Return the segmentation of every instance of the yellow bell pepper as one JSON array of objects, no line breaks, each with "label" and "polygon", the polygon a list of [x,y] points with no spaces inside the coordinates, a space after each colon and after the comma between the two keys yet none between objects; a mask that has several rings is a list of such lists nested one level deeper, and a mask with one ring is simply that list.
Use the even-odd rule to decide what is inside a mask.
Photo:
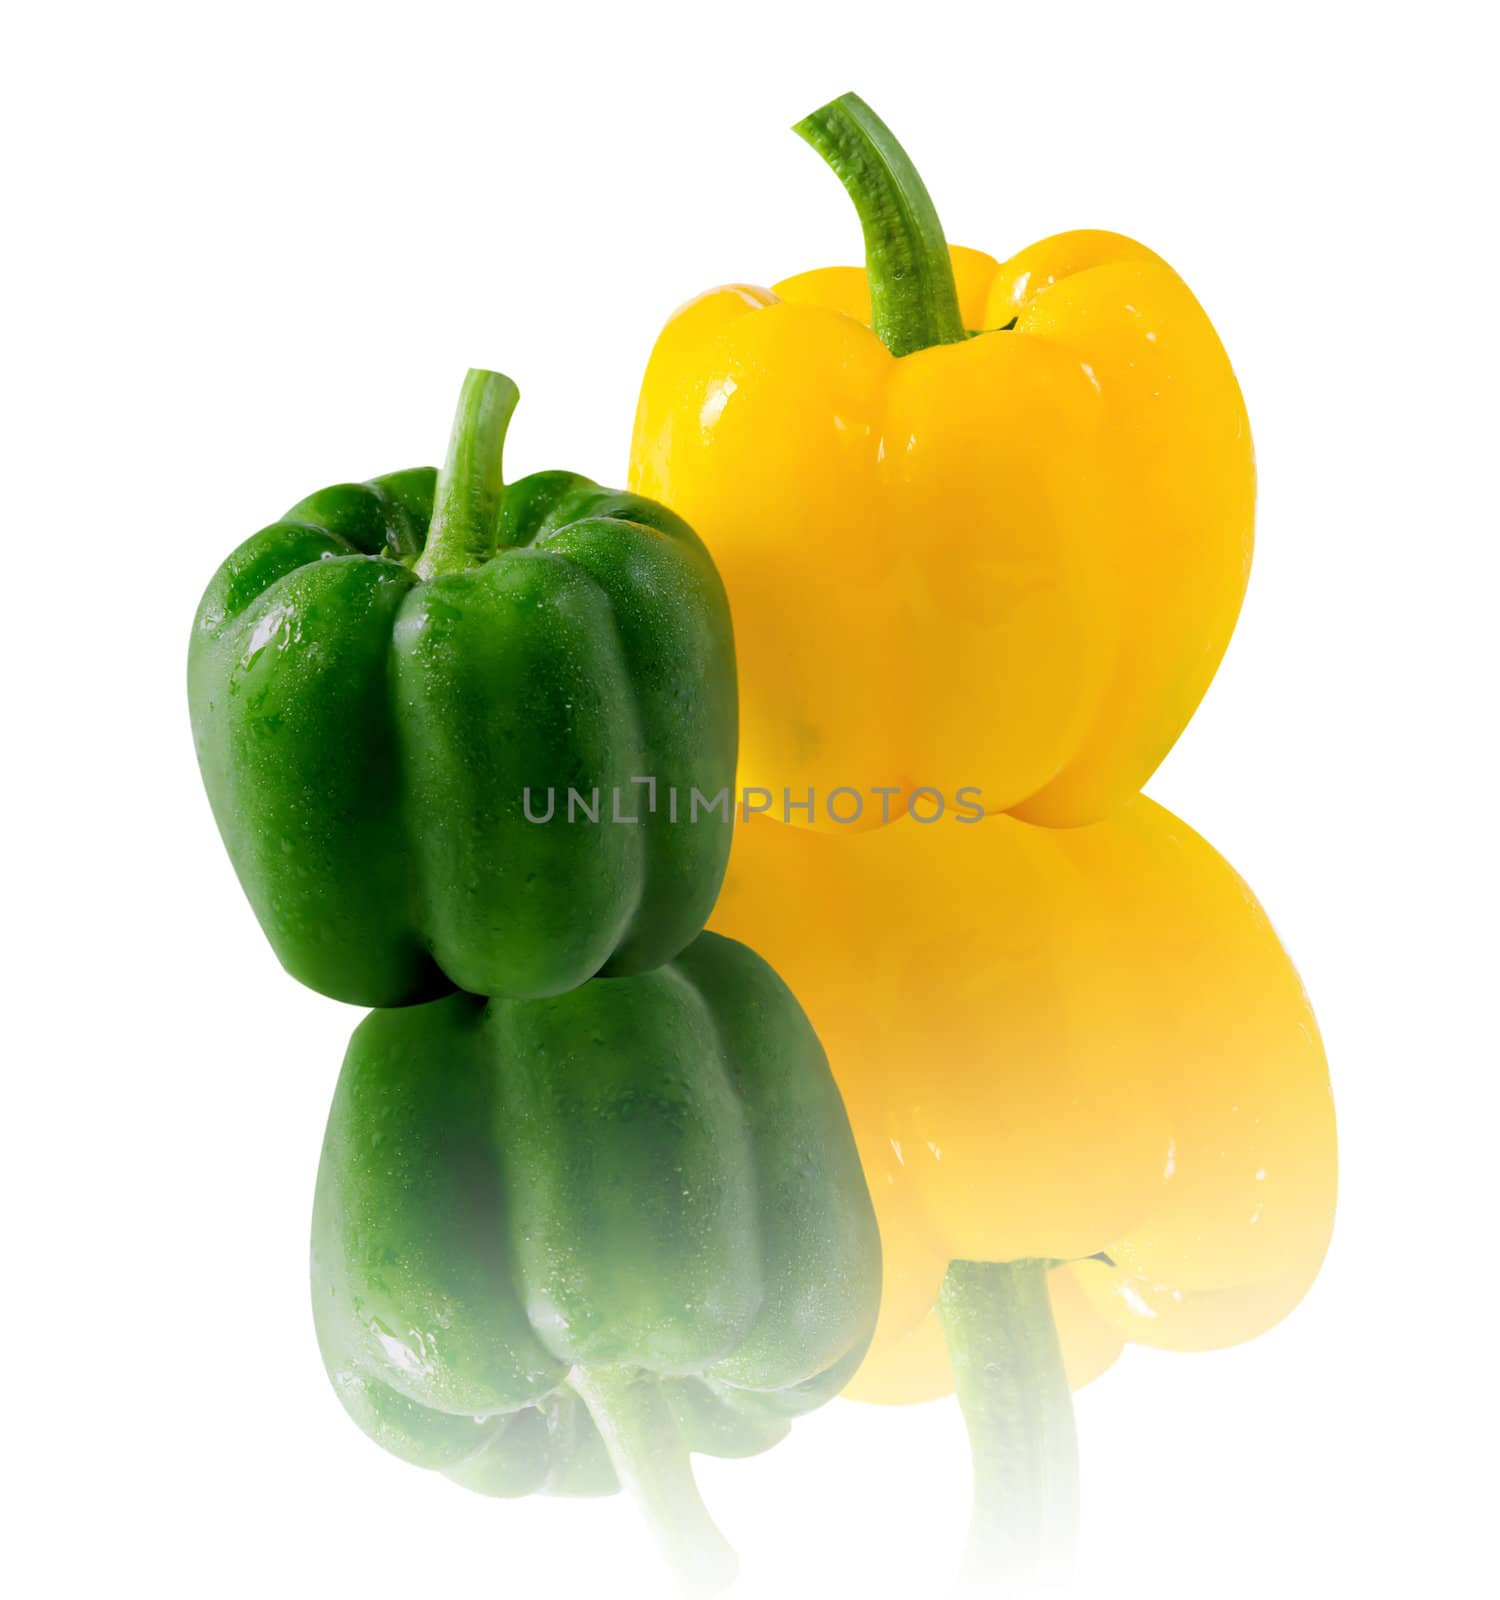
[{"label": "yellow bell pepper", "polygon": [[1251,554],[1255,480],[1249,424],[1234,373],[1211,324],[1182,280],[1150,250],[1115,233],[1081,231],[1049,238],[1000,263],[978,251],[947,248],[933,204],[905,153],[867,106],[847,95],[798,125],[849,188],[864,226],[867,266],[808,272],[769,290],[734,284],[691,301],[664,328],[644,376],[633,437],[630,488],[668,504],[701,531],[729,590],[741,670],[740,784],[767,792],[773,816],[821,828],[849,822],[859,796],[861,827],[963,803],[1053,826],[1093,822],[1141,786],[1177,738],[1212,678],[1238,616]]},{"label": "yellow bell pepper", "polygon": [[1003,817],[922,825],[911,819],[847,839],[755,818],[738,830],[714,926],[763,950],[797,993],[825,1045],[853,1123],[882,1230],[885,1293],[874,1345],[848,1392],[861,1400],[907,1404],[957,1389],[975,1445],[974,1565],[1024,1569],[1071,1512],[1071,1444],[1067,1392],[1106,1369],[1126,1341],[1185,1351],[1218,1347],[1254,1337],[1290,1311],[1316,1276],[1331,1231],[1336,1179],[1334,1120],[1323,1047],[1304,989],[1264,913],[1235,871],[1188,826],[1140,796],[1099,824],[1075,830],[1046,830]]}]

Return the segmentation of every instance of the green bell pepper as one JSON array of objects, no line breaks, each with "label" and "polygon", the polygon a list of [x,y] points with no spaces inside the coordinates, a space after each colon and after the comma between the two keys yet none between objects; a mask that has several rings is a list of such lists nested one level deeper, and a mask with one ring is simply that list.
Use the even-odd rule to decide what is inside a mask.
[{"label": "green bell pepper", "polygon": [[337,999],[376,1007],[416,1003],[456,989],[528,998],[567,991],[598,973],[629,975],[666,963],[699,933],[714,903],[730,847],[737,726],[734,653],[727,598],[712,562],[692,529],[659,504],[554,471],[502,485],[502,447],[518,392],[506,377],[473,370],[464,385],[446,465],[321,490],[237,548],[211,581],[198,610],[189,657],[189,702],[201,771],[217,823],[243,887],[277,955],[293,977]]},{"label": "green bell pepper", "polygon": [[313,1223],[312,1292],[321,1351],[339,1400],[363,1429],[389,1451],[489,1495],[607,1493],[622,1481],[638,1495],[684,1579],[712,1587],[726,1580],[734,1562],[697,1495],[687,1451],[733,1456],[764,1450],[787,1432],[788,1418],[830,1399],[853,1373],[872,1334],[880,1292],[879,1237],[856,1150],[823,1050],[795,999],[766,963],[739,943],[705,932],[671,964],[644,976],[597,980],[556,999],[502,1000],[456,995],[419,1007],[372,1013],[354,1033],[334,1099],[320,1166]]}]

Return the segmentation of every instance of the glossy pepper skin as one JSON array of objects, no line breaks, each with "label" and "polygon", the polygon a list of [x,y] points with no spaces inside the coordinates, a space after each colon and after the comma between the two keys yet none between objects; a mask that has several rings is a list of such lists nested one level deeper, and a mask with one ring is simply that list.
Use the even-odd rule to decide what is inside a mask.
[{"label": "glossy pepper skin", "polygon": [[490,1495],[610,1492],[622,1478],[641,1496],[686,1578],[711,1585],[726,1577],[730,1560],[695,1492],[686,1451],[745,1456],[776,1443],[792,1418],[840,1389],[868,1346],[881,1290],[878,1235],[855,1146],[821,1046],[792,994],[760,957],[729,939],[705,933],[672,963],[644,976],[598,980],[551,1000],[506,1001],[457,995],[420,1007],[372,1013],[354,1034],[335,1096],[319,1175],[313,1229],[313,1291],[320,1346],[339,1399],[361,1427],[386,1449]]},{"label": "glossy pepper skin", "polygon": [[448,464],[321,490],[240,546],[216,573],[198,609],[189,660],[190,706],[200,766],[219,829],[249,900],[284,967],[308,986],[346,1002],[399,1007],[456,989],[528,997],[563,992],[595,975],[642,972],[669,960],[702,929],[721,879],[730,839],[729,816],[703,812],[690,827],[668,818],[668,792],[715,794],[733,782],[737,711],[732,630],[721,581],[695,533],[663,506],[556,471],[501,484],[501,449],[516,390],[499,374],[471,373],[463,391]]},{"label": "glossy pepper skin", "polygon": [[822,798],[840,786],[893,793],[866,806],[865,824],[900,816],[914,787],[980,789],[984,809],[1052,826],[1091,823],[1141,787],[1188,722],[1227,647],[1243,595],[1252,548],[1255,472],[1249,425],[1237,381],[1213,326],[1181,278],[1151,250],[1118,234],[1090,230],[1055,235],[1005,260],[945,245],[935,210],[904,152],[869,109],[849,95],[798,125],[852,191],[864,222],[868,267],[809,271],[768,289],[733,284],[689,302],[662,331],[643,379],[634,431],[629,485],[684,514],[704,536],[731,595],[742,668],[741,786],[819,797],[814,826],[828,826]]},{"label": "glossy pepper skin", "polygon": [[[848,1392],[857,1399],[907,1404],[958,1390],[967,1411],[983,1414],[986,1370],[1003,1372],[1009,1355],[991,1347],[1000,1314],[1052,1316],[1055,1357],[1075,1387],[1107,1368],[1127,1341],[1186,1351],[1215,1348],[1253,1338],[1291,1311],[1316,1276],[1331,1234],[1336,1184],[1335,1126],[1324,1050],[1305,991],[1263,911],[1243,881],[1204,840],[1164,809],[1139,796],[1102,823],[1074,830],[1047,830],[1003,817],[922,825],[910,819],[847,839],[757,819],[740,828],[713,927],[756,942],[796,988],[827,1049],[852,1119],[881,1226],[886,1283],[876,1340]],[[989,1494],[991,1442],[972,1414],[978,1496]],[[1043,1410],[1059,1398],[1026,1367],[1026,1398]],[[992,1312],[977,1264],[1000,1270],[1001,1312]],[[1026,1271],[1045,1302],[1025,1312]],[[1056,1442],[1067,1430],[1039,1414],[1036,1426]]]}]

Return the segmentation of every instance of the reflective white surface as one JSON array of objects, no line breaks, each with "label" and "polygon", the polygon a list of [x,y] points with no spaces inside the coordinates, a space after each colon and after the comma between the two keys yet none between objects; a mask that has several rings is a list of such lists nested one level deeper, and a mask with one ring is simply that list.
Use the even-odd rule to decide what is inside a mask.
[{"label": "reflective white surface", "polygon": [[[155,1595],[656,1595],[650,1543],[624,1501],[488,1503],[380,1454],[343,1417],[319,1366],[307,1303],[307,1220],[327,1101],[355,1013],[302,990],[278,969],[235,885],[197,782],[181,682],[189,622],[203,582],[233,543],[317,485],[438,458],[456,374],[479,363],[515,373],[529,396],[510,437],[515,472],[561,464],[621,479],[640,370],[661,319],[698,289],[856,258],[853,214],[787,125],[833,93],[856,86],[910,143],[954,238],[1000,252],[1064,226],[1120,227],[1163,251],[1196,287],[1233,356],[1255,423],[1262,484],[1255,569],[1239,632],[1197,718],[1151,788],[1255,884],[1317,1002],[1340,1108],[1340,1225],[1322,1279],[1288,1323],[1246,1348],[1191,1358],[1135,1350],[1078,1401],[1085,1491],[1082,1595],[1476,1594],[1488,1567],[1493,1422],[1494,832],[1494,252],[1480,244],[1493,190],[1480,148],[1488,66],[1467,7],[1315,8],[869,6],[890,29],[796,4],[724,9],[636,0],[584,25],[543,8],[305,4],[40,8],[7,23],[6,486],[6,924],[10,945],[3,1106],[12,1532],[0,1557],[14,1594],[75,1596],[147,1583]],[[743,1597],[927,1595],[955,1571],[967,1506],[964,1440],[952,1402],[895,1413],[835,1404],[757,1461],[699,1463],[702,1490],[743,1559]]]}]

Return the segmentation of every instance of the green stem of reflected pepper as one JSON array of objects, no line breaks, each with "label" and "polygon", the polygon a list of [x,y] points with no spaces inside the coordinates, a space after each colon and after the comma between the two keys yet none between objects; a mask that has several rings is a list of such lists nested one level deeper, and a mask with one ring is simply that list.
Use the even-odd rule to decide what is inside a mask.
[{"label": "green stem of reflected pepper", "polygon": [[507,430],[520,396],[516,384],[500,373],[471,368],[465,377],[444,464],[437,478],[432,519],[425,548],[414,569],[423,580],[475,567],[494,554],[503,486],[503,450]]},{"label": "green stem of reflected pepper", "polygon": [[965,1582],[975,1590],[1010,1584],[1025,1593],[1028,1584],[1065,1578],[1076,1540],[1078,1508],[1078,1452],[1070,1392],[1051,1310],[1045,1261],[1027,1260],[1008,1263],[951,1262],[937,1302],[973,1460],[973,1510],[964,1565]]},{"label": "green stem of reflected pepper", "polygon": [[575,1368],[568,1382],[584,1402],[601,1435],[620,1482],[641,1506],[681,1587],[685,1594],[705,1596],[719,1593],[733,1581],[739,1562],[710,1517],[693,1477],[689,1453],[666,1398],[654,1377],[625,1367]]},{"label": "green stem of reflected pepper", "polygon": [[937,345],[962,342],[969,336],[961,319],[954,273],[941,223],[927,190],[909,157],[883,122],[857,95],[842,95],[796,124],[794,131],[811,144],[832,168],[855,203],[864,234],[873,328],[894,357]]}]

